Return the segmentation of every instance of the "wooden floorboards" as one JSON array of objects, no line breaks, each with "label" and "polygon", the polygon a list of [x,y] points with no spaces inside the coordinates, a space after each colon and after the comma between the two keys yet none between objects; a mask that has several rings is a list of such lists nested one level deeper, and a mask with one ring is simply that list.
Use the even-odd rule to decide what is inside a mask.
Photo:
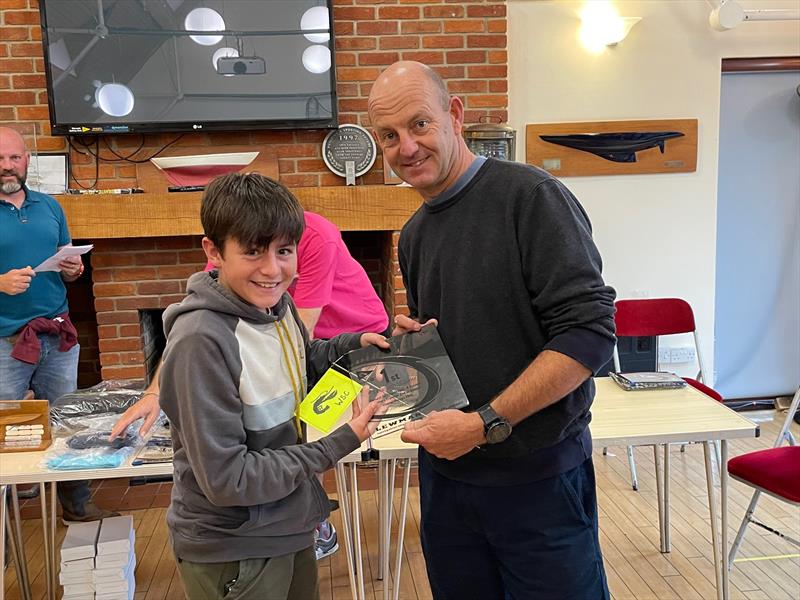
[{"label": "wooden floorboards", "polygon": [[[689,445],[683,454],[677,445],[671,448],[671,553],[660,553],[652,448],[635,449],[640,487],[638,492],[631,491],[625,448],[611,448],[608,456],[595,452],[600,518],[600,535],[611,593],[615,600],[712,600],[716,597],[702,445]],[[738,556],[747,560],[736,564],[731,575],[731,598],[744,600],[800,600],[800,560],[795,556],[800,550],[769,533],[750,526]],[[164,519],[165,507],[125,511],[134,516],[136,531],[136,600],[181,600],[184,594],[169,545]],[[419,537],[419,499],[417,487],[410,490],[400,599],[421,600],[431,599]],[[371,490],[360,492],[364,561],[367,598],[382,599],[383,583],[377,579],[377,492]],[[321,597],[330,600],[350,599],[346,554],[343,549],[319,563]],[[39,519],[25,519],[23,529],[34,600],[45,598],[45,584]],[[800,539],[800,509],[762,496],[757,513],[768,522]],[[729,456],[771,446],[778,427],[769,413],[746,413],[752,418],[764,419],[761,438],[731,442]],[[732,541],[751,495],[748,488],[732,480],[729,489],[729,537]],[[6,571],[6,599],[13,600],[21,598],[12,565]],[[399,490],[394,504],[395,522],[399,516]],[[59,544],[66,530],[59,524],[58,540]],[[339,528],[339,515],[335,511],[332,522]],[[771,560],[757,559],[763,556],[782,556]]]}]

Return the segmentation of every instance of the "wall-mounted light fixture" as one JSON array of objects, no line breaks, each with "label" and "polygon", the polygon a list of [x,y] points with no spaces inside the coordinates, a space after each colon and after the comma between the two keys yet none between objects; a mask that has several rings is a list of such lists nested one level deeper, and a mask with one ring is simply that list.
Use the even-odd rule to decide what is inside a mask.
[{"label": "wall-mounted light fixture", "polygon": [[591,52],[598,53],[608,46],[614,46],[624,40],[634,25],[640,21],[642,17],[622,17],[610,1],[593,0],[588,2],[581,14],[581,25],[579,37],[583,46]]}]

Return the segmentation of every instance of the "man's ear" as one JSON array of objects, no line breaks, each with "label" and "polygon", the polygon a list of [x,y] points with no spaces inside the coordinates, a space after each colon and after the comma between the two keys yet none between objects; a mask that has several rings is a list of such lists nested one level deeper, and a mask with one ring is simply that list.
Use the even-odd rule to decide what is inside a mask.
[{"label": "man's ear", "polygon": [[223,258],[222,250],[211,240],[207,237],[203,237],[202,242],[202,247],[207,257],[208,261],[210,261],[215,268],[220,268]]},{"label": "man's ear", "polygon": [[371,127],[370,132],[377,146],[381,151],[382,153],[383,149],[381,145],[381,141],[375,129]]},{"label": "man's ear", "polygon": [[457,135],[461,136],[464,120],[464,106],[462,100],[456,95],[450,97],[449,112],[452,122],[454,131]]}]

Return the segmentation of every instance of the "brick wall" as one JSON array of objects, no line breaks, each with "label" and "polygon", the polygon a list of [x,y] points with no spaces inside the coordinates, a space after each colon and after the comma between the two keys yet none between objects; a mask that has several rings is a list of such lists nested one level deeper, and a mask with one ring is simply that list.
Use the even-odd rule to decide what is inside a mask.
[{"label": "brick wall", "polygon": [[[339,122],[369,125],[366,106],[371,83],[384,67],[397,60],[416,60],[434,67],[446,81],[450,91],[464,99],[466,124],[477,123],[480,117],[489,114],[507,122],[506,0],[333,0]],[[197,238],[135,240],[89,240],[96,244],[92,257],[93,289],[86,283],[70,286],[70,306],[82,340],[80,385],[94,384],[99,373],[103,379],[145,376],[137,310],[163,307],[181,298],[187,276],[206,263]],[[39,152],[68,151],[66,138],[50,136],[40,25],[37,0],[0,0],[0,123],[13,123],[24,132],[35,127]],[[185,134],[175,146],[213,146],[215,151],[224,151],[225,145],[278,145],[280,180],[288,186],[342,185],[345,181],[329,172],[322,161],[320,144],[327,131],[299,130]],[[397,260],[397,232],[386,232],[379,250],[354,251],[381,290],[390,314],[408,312]],[[134,164],[101,160],[99,167],[89,152],[69,148],[73,187],[92,185],[98,172],[97,188],[136,186]],[[142,142],[139,135],[103,137],[99,155],[112,158],[105,145],[126,156]],[[146,135],[143,148],[133,158],[142,159],[176,138],[176,134]],[[358,184],[382,184],[382,160],[377,160],[373,169],[359,180]]]},{"label": "brick wall", "polygon": [[[341,122],[367,125],[366,104],[371,83],[384,67],[399,59],[417,60],[436,68],[447,82],[451,93],[458,94],[465,102],[467,123],[477,123],[480,116],[488,114],[507,120],[507,87],[506,14],[505,1],[477,0],[458,2],[446,0],[334,0],[334,25],[336,48],[338,108]],[[67,151],[66,138],[50,136],[40,25],[37,0],[0,0],[0,121],[36,126],[39,151]],[[183,136],[177,146],[214,145],[216,151],[233,144],[278,145],[280,180],[288,186],[342,185],[343,179],[328,172],[321,157],[320,144],[327,131],[298,130],[286,132],[189,133]],[[100,161],[98,188],[136,186],[134,164]],[[92,185],[95,175],[94,158],[87,153],[70,149],[72,173],[83,185]],[[104,145],[107,140],[112,148],[122,154],[129,154],[141,141],[138,135],[105,137],[100,147],[102,157],[112,157]],[[145,146],[134,158],[145,158],[158,148],[175,138],[176,134],[146,135]],[[358,183],[379,184],[383,182],[381,160]]]}]

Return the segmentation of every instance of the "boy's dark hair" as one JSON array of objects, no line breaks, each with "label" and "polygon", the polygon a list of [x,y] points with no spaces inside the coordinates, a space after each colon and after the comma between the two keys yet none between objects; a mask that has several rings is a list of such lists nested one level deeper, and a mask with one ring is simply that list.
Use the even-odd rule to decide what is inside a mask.
[{"label": "boy's dark hair", "polygon": [[276,239],[298,244],[305,226],[303,210],[298,201],[286,187],[275,181],[255,173],[234,173],[215,178],[207,187],[202,198],[200,216],[205,235],[222,251],[226,239],[234,239],[245,248],[265,248]]}]

